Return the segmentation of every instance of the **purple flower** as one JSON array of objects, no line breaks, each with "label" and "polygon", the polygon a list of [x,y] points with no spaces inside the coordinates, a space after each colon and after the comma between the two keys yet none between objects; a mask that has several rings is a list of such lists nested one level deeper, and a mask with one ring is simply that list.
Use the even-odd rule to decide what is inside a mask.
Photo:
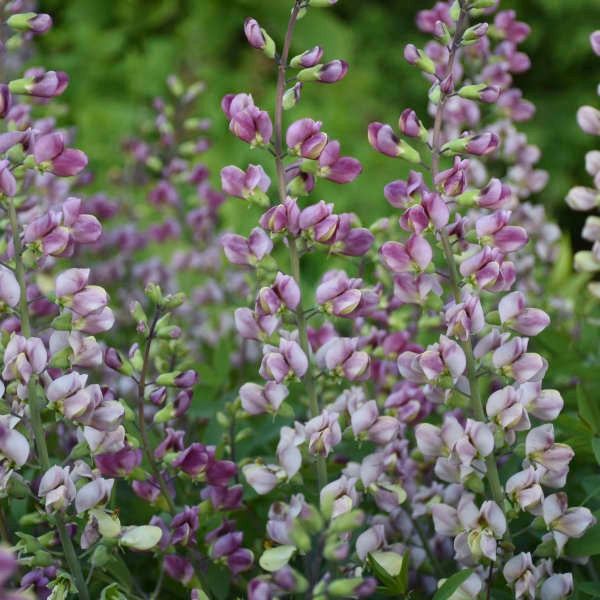
[{"label": "purple flower", "polygon": [[320,61],[323,55],[323,48],[320,46],[316,46],[311,49],[306,51],[299,55],[292,58],[290,62],[290,66],[294,68],[309,68],[317,65]]},{"label": "purple flower", "polygon": [[336,183],[344,184],[353,181],[362,171],[362,167],[359,161],[352,157],[340,157],[340,144],[336,141],[331,141],[325,146],[319,157],[319,168],[318,175]]},{"label": "purple flower", "polygon": [[249,165],[246,173],[234,166],[229,166],[222,169],[221,174],[222,188],[225,193],[238,198],[257,200],[260,204],[269,203],[265,193],[268,191],[271,181],[264,171],[263,167],[259,165]]}]

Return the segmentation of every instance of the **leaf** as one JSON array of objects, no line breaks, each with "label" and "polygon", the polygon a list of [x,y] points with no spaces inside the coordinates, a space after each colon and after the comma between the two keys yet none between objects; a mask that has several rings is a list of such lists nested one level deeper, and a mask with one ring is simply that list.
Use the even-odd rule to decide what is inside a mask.
[{"label": "leaf", "polygon": [[434,595],[432,600],[448,600],[461,584],[465,582],[470,576],[473,573],[474,569],[465,569],[453,575],[444,582]]},{"label": "leaf", "polygon": [[110,560],[103,566],[103,570],[107,572],[112,578],[117,580],[121,585],[122,588],[128,592],[130,591],[132,584],[131,576],[128,567],[121,557],[115,554],[113,554]]},{"label": "leaf", "polygon": [[581,418],[590,428],[596,435],[600,432],[600,415],[597,407],[588,397],[585,393],[582,385],[577,385],[577,397],[578,411]]},{"label": "leaf", "polygon": [[200,384],[210,387],[218,387],[219,383],[218,378],[213,367],[208,365],[205,363],[197,363],[195,366],[195,370],[197,371]]},{"label": "leaf", "polygon": [[267,571],[272,572],[276,571],[286,566],[296,550],[296,547],[292,545],[283,545],[268,549],[262,554],[259,560],[259,563],[262,568]]},{"label": "leaf", "polygon": [[397,595],[404,594],[406,590],[408,581],[408,573],[407,569],[408,565],[407,553],[402,557],[393,552],[376,552],[367,554],[369,564],[377,578],[385,587],[386,592],[393,595]]},{"label": "leaf", "polygon": [[600,597],[600,582],[582,582],[577,585],[578,592],[579,590],[591,596],[596,597]]},{"label": "leaf", "polygon": [[600,466],[600,438],[594,437],[592,440],[592,447],[596,461]]},{"label": "leaf", "polygon": [[[565,549],[565,554],[571,557],[592,556],[600,554],[600,522],[599,522],[588,530],[581,538],[569,540]],[[596,511],[594,515],[596,519],[600,519],[600,511]]]}]

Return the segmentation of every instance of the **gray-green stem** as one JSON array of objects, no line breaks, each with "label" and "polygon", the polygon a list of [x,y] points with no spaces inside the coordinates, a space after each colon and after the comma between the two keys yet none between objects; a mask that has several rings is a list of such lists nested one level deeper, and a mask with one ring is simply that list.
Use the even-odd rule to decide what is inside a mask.
[{"label": "gray-green stem", "polygon": [[[471,408],[476,419],[482,422],[486,422],[477,374],[477,367],[470,338],[461,344],[466,357],[467,369],[467,378],[469,382]],[[443,228],[439,230],[443,251],[449,270],[450,287],[457,304],[462,301],[460,286],[460,280],[456,263],[446,230]],[[435,179],[439,172],[440,140],[443,110],[446,101],[446,97],[443,92],[436,111],[432,144],[432,164],[431,173],[433,182],[435,187]],[[504,493],[501,485],[494,451],[486,459],[487,477],[492,496],[500,508],[504,510]],[[446,75],[452,73],[457,51],[463,35],[467,18],[467,13],[461,0],[461,10],[452,42]],[[507,527],[505,540],[510,541],[510,533]]]},{"label": "gray-green stem", "polygon": [[[25,272],[22,257],[22,251],[16,211],[13,199],[9,197],[8,202],[9,214],[13,238],[16,272],[17,279],[20,289],[20,299],[19,303],[21,322],[21,332],[25,338],[31,337],[31,329],[26,292]],[[38,399],[36,379],[33,375],[28,382],[28,394],[30,419],[35,439],[38,456],[43,470],[47,471],[50,465],[47,445],[41,415],[41,407]],[[83,600],[89,600],[89,595],[80,563],[76,554],[62,515],[57,513],[55,517],[56,527],[67,563],[75,581],[79,596]]]},{"label": "gray-green stem", "polygon": [[150,348],[155,334],[156,324],[160,316],[160,311],[157,309],[150,327],[144,352],[143,363],[138,386],[138,424],[143,448],[146,456],[151,466],[154,477],[158,483],[162,494],[168,504],[170,515],[175,515],[177,510],[167,484],[162,475],[154,457],[152,448],[149,441],[146,429],[144,410],[145,406],[145,395],[146,379],[149,363]]},{"label": "gray-green stem", "polygon": [[[275,117],[275,137],[274,141],[277,176],[277,185],[279,200],[282,205],[285,201],[286,197],[283,157],[283,131],[282,127],[283,97],[285,90],[286,79],[285,75],[293,31],[302,3],[296,0],[289,22],[282,52],[279,60]],[[309,398],[310,413],[313,418],[318,415],[320,410],[315,382],[310,363],[310,347],[308,341],[307,326],[304,314],[302,299],[296,309],[297,322],[301,347],[309,360],[309,366],[303,378]],[[287,237],[290,254],[291,275],[301,288],[300,257],[296,239],[291,233]],[[327,484],[327,471],[324,457],[317,456],[317,474],[319,490]]]}]

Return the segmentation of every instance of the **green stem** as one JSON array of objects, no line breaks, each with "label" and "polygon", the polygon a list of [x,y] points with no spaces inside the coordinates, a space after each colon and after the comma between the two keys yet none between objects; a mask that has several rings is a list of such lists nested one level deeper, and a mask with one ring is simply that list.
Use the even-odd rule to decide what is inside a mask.
[{"label": "green stem", "polygon": [[[22,251],[16,211],[13,198],[9,198],[8,204],[10,220],[13,238],[17,280],[20,288],[20,302],[21,332],[25,338],[31,338],[31,329],[26,292],[25,272],[22,257]],[[38,398],[36,379],[32,376],[28,383],[29,412],[39,458],[43,470],[47,471],[50,465],[47,445],[41,415],[41,408]],[[67,531],[62,515],[55,514],[56,526],[66,560],[70,570],[75,579],[75,584],[79,593],[79,597],[85,600],[89,600],[89,595],[80,563],[75,552],[71,539]]]},{"label": "green stem", "polygon": [[[470,337],[461,344],[466,357],[467,371],[467,377],[469,384],[472,411],[477,421],[486,422],[486,416],[483,408],[478,377],[476,360],[473,354],[472,343]],[[439,233],[441,239],[443,252],[449,269],[450,287],[457,304],[462,302],[459,273],[446,229],[442,228]],[[436,111],[432,144],[432,163],[431,174],[434,185],[436,176],[439,172],[440,140],[443,111],[447,96],[442,94]],[[500,508],[504,510],[504,493],[501,485],[494,451],[485,460],[487,471],[487,478],[493,498]],[[461,9],[450,51],[449,61],[446,73],[452,73],[457,51],[462,39],[463,32],[466,27],[467,13],[461,0]],[[508,527],[504,536],[507,541],[511,540],[510,532]]]},{"label": "green stem", "polygon": [[[285,89],[285,74],[294,26],[302,3],[296,0],[289,22],[282,52],[278,65],[278,74],[275,119],[275,137],[274,141],[277,176],[277,185],[279,200],[282,205],[285,201],[286,195],[283,158],[283,129],[282,125],[283,97]],[[308,341],[307,326],[301,299],[296,309],[297,322],[301,347],[309,360],[309,366],[305,375],[304,379],[309,399],[310,415],[315,418],[320,412],[315,382],[310,363],[310,347]],[[296,239],[291,233],[287,237],[290,254],[291,275],[301,288],[300,258]],[[317,472],[319,491],[327,484],[327,471],[325,459],[318,455],[317,460]]]},{"label": "green stem", "polygon": [[[420,539],[424,549],[427,555],[432,566],[433,570],[435,574],[438,579],[443,576],[443,572],[441,568],[440,564],[437,558],[433,553],[430,547],[429,542],[426,537],[420,524],[416,518],[412,518],[413,525]],[[413,510],[408,508],[405,510]]]},{"label": "green stem", "polygon": [[151,445],[150,444],[146,428],[144,411],[145,405],[145,395],[146,379],[149,363],[149,357],[151,345],[154,338],[156,324],[160,316],[160,310],[157,309],[150,327],[144,352],[143,365],[138,384],[138,424],[143,448],[146,456],[150,464],[154,477],[158,483],[162,494],[169,507],[169,512],[174,516],[177,512],[176,507],[167,484],[162,475],[154,457]]}]

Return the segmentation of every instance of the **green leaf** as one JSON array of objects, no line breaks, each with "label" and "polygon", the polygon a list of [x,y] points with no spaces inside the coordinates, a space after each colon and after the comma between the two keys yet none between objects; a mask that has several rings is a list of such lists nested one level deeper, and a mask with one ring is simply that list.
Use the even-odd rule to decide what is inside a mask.
[{"label": "green leaf", "polygon": [[403,557],[393,552],[374,552],[367,555],[369,564],[377,578],[385,587],[386,592],[395,595],[405,594],[408,582],[408,561],[406,551]]},{"label": "green leaf", "polygon": [[592,447],[596,461],[600,466],[600,438],[594,437],[592,440]]},{"label": "green leaf", "polygon": [[282,545],[267,550],[260,556],[259,563],[262,568],[267,571],[272,572],[276,571],[286,566],[293,555],[296,551],[296,547],[292,545]]},{"label": "green leaf", "polygon": [[600,582],[582,582],[577,585],[578,592],[579,590],[591,596],[596,597],[600,597]]},{"label": "green leaf", "polygon": [[197,371],[199,379],[199,383],[206,386],[211,387],[218,387],[220,382],[218,377],[216,375],[214,368],[210,366],[205,363],[197,363],[195,366],[195,370]]},{"label": "green leaf", "polygon": [[[600,554],[600,522],[597,522],[592,528],[588,529],[582,537],[577,539],[571,539],[567,544],[565,550],[565,554],[571,557],[592,556]],[[596,511],[594,515],[596,519],[600,519],[600,511]]]},{"label": "green leaf", "polygon": [[128,568],[125,562],[120,556],[113,554],[110,561],[103,566],[103,570],[107,572],[111,577],[119,582],[122,588],[128,592],[130,591],[132,584],[131,576]]},{"label": "green leaf", "polygon": [[577,395],[578,411],[581,418],[590,428],[594,434],[598,434],[600,431],[600,413],[595,403],[591,401],[585,393],[582,385],[577,385]]},{"label": "green leaf", "polygon": [[432,600],[448,600],[461,584],[465,582],[468,578],[473,573],[474,569],[465,569],[453,575],[444,582],[434,595]]}]

